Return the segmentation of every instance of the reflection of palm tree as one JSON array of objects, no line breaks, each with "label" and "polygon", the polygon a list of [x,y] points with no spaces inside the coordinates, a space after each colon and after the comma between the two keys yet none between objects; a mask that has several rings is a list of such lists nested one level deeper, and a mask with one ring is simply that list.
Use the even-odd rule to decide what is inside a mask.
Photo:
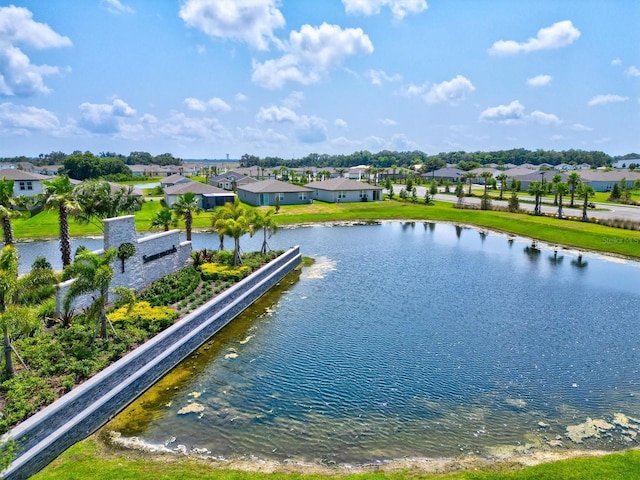
[{"label": "reflection of palm tree", "polygon": [[459,225],[455,225],[455,230],[457,238],[460,239],[462,231],[463,231],[463,227]]},{"label": "reflection of palm tree", "polygon": [[558,252],[558,246],[554,247],[554,253],[553,255],[549,257],[551,264],[556,265],[562,263],[564,256],[560,255],[559,257]]},{"label": "reflection of palm tree", "polygon": [[583,268],[587,266],[589,262],[583,261],[583,258],[582,253],[579,253],[577,257],[578,258],[571,261],[572,266],[574,266],[578,268]]}]

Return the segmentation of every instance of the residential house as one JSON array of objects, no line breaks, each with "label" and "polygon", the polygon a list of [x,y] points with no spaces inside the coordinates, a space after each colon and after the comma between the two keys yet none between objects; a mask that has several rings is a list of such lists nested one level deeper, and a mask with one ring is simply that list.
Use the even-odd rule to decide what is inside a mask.
[{"label": "residential house", "polygon": [[32,197],[37,195],[43,193],[44,189],[42,182],[51,179],[51,177],[35,173],[26,172],[18,169],[11,168],[9,169],[0,169],[0,178],[14,181],[13,196],[23,196]]},{"label": "residential house", "polygon": [[249,204],[256,206],[271,206],[280,205],[307,204],[312,202],[312,195],[313,191],[309,188],[296,185],[276,180],[265,180],[254,183],[237,186],[237,193],[240,200]]},{"label": "residential house", "polygon": [[255,179],[242,174],[236,171],[231,171],[218,175],[209,179],[209,184],[216,186],[225,190],[234,190],[239,185],[244,185],[257,182],[258,180]]},{"label": "residential house", "polygon": [[169,176],[160,180],[160,184],[163,188],[168,187],[174,186],[179,184],[184,183],[192,182],[193,181],[179,174],[176,174]]},{"label": "residential house", "polygon": [[609,171],[593,170],[583,170],[579,172],[582,182],[593,187],[596,192],[608,192],[612,190],[614,184],[622,182],[624,180],[628,188],[632,188],[635,181],[640,180],[640,172],[619,169]]},{"label": "residential house", "polygon": [[454,167],[445,167],[447,168],[441,168],[421,175],[426,180],[436,180],[439,182],[446,181],[453,182],[457,182],[464,175],[465,171]]},{"label": "residential house", "polygon": [[164,200],[168,207],[172,208],[173,204],[177,201],[179,196],[188,193],[194,193],[198,201],[199,206],[205,210],[209,210],[227,203],[235,201],[236,195],[232,192],[227,191],[214,186],[201,183],[189,180],[188,182],[183,182],[164,188]]},{"label": "residential house", "polygon": [[350,202],[373,201],[379,201],[383,199],[383,188],[354,180],[343,178],[328,179],[330,180],[311,182],[305,186],[313,190],[313,199],[333,203]]},{"label": "residential house", "polygon": [[538,182],[550,183],[555,175],[561,175],[562,181],[566,183],[568,178],[568,174],[563,172],[561,173],[556,171],[542,170],[540,171],[529,171],[529,173],[517,175],[512,175],[509,179],[514,178],[520,181],[520,191],[528,191],[530,184],[535,181]]}]

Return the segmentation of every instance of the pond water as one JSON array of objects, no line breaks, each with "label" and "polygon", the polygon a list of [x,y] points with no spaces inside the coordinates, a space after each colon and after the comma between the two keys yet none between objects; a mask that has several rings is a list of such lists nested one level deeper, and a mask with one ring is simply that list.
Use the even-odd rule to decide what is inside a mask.
[{"label": "pond water", "polygon": [[[636,336],[640,308],[640,263],[547,247],[531,248],[531,241],[446,224],[393,222],[374,225],[312,227],[280,230],[270,241],[271,248],[285,248],[299,243],[303,255],[314,257],[317,263],[289,277],[116,417],[104,430],[120,432],[120,442],[175,451],[190,451],[220,457],[350,464],[390,461],[394,459],[454,457],[464,454],[487,456],[547,449],[581,448],[614,450],[636,447],[640,422],[640,350]],[[217,236],[196,233],[193,248],[217,247]],[[258,249],[261,237],[243,238],[243,250]],[[37,242],[40,256],[46,243],[59,256],[56,242]],[[21,258],[32,245],[20,244]]]}]

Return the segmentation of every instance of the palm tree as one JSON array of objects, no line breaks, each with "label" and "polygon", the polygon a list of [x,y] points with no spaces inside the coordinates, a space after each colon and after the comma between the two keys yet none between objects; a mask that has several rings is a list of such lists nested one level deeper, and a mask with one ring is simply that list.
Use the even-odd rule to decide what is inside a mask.
[{"label": "palm tree", "polygon": [[472,192],[472,190],[471,192],[473,180],[476,178],[476,174],[472,172],[466,172],[461,176],[468,181],[468,195],[471,196]]},{"label": "palm tree", "polygon": [[279,227],[274,218],[275,213],[275,209],[269,209],[265,211],[255,210],[253,219],[252,220],[254,230],[263,230],[263,241],[261,249],[262,255],[266,254],[268,249],[267,238],[277,231]]},{"label": "palm tree", "polygon": [[20,290],[20,283],[18,279],[18,259],[17,252],[14,246],[6,245],[0,253],[0,328],[3,334],[3,347],[5,363],[5,373],[11,377],[15,375],[15,371],[13,363],[13,353],[26,370],[28,368],[12,344],[11,339],[12,335],[18,333],[26,333],[34,329],[38,320],[32,309],[15,304],[17,295]]},{"label": "palm tree", "polygon": [[530,183],[528,191],[529,194],[535,196],[535,200],[534,215],[541,215],[541,197],[544,192],[544,188],[541,182],[535,181]]},{"label": "palm tree", "polygon": [[19,212],[15,210],[16,203],[13,195],[14,181],[4,179],[0,179],[0,218],[2,222],[2,226],[4,235],[4,241],[5,245],[13,245],[15,241],[12,228],[11,219],[20,216]]},{"label": "palm tree", "polygon": [[49,181],[42,182],[45,188],[43,195],[43,205],[45,209],[58,209],[59,223],[60,249],[62,256],[63,268],[71,264],[71,254],[72,250],[68,216],[80,213],[80,208],[77,202],[73,198],[73,193],[74,187],[67,176],[61,176]]},{"label": "palm tree", "polygon": [[584,184],[581,184],[579,193],[583,196],[584,201],[583,202],[582,217],[582,221],[588,221],[587,209],[589,204],[589,198],[593,196],[595,192],[592,186]]},{"label": "palm tree", "polygon": [[561,182],[563,177],[559,174],[555,174],[552,179],[551,182],[551,191],[554,192],[554,205],[558,205],[558,193],[556,189],[557,184]]},{"label": "palm tree", "polygon": [[481,176],[484,181],[484,193],[485,197],[487,195],[489,183],[493,177],[493,175],[490,171],[486,171],[481,174]]},{"label": "palm tree", "polygon": [[225,247],[224,246],[225,229],[222,227],[223,223],[217,224],[221,227],[217,229],[216,225],[219,220],[224,220],[228,214],[228,209],[218,207],[214,209],[212,216],[212,220],[211,224],[214,231],[218,234],[219,242],[218,251],[223,251]]},{"label": "palm tree", "polygon": [[223,206],[225,213],[220,215],[222,217],[215,222],[214,227],[218,232],[231,237],[234,239],[234,265],[239,265],[242,263],[240,246],[240,238],[247,233],[253,235],[254,229],[250,219],[251,215],[245,206],[240,204],[239,200],[236,198],[234,203],[228,203]]},{"label": "palm tree", "polygon": [[203,210],[199,205],[199,201],[193,192],[188,192],[178,196],[177,200],[173,205],[173,207],[175,214],[178,218],[182,217],[184,219],[186,232],[186,240],[191,242],[191,237],[193,216],[202,212]]},{"label": "palm tree", "polygon": [[561,181],[554,184],[554,192],[558,199],[558,210],[557,214],[558,218],[563,218],[563,196],[567,194],[569,190],[569,188],[567,184]]},{"label": "palm tree", "polygon": [[570,206],[574,208],[574,197],[578,187],[581,183],[581,178],[577,172],[572,172],[568,177],[567,181],[570,191],[571,195],[571,199]]},{"label": "palm tree", "polygon": [[176,226],[177,220],[173,215],[172,211],[168,207],[164,207],[155,213],[151,220],[150,229],[163,229],[165,232],[169,230],[171,226]]},{"label": "palm tree", "polygon": [[77,253],[73,263],[64,272],[63,278],[66,280],[74,278],[75,280],[70,286],[64,298],[63,305],[65,311],[69,311],[73,300],[82,295],[98,291],[93,298],[93,302],[89,307],[86,314],[88,319],[96,322],[96,328],[93,339],[97,337],[99,330],[101,338],[107,339],[109,325],[115,334],[115,330],[110,323],[106,314],[106,307],[109,289],[114,273],[111,264],[117,254],[117,249],[112,248],[99,255],[86,249],[82,250]]},{"label": "palm tree", "polygon": [[497,174],[496,179],[501,182],[500,189],[500,197],[499,195],[500,200],[503,200],[503,194],[506,188],[506,183],[508,179],[508,176],[504,173],[502,173],[498,175]]}]

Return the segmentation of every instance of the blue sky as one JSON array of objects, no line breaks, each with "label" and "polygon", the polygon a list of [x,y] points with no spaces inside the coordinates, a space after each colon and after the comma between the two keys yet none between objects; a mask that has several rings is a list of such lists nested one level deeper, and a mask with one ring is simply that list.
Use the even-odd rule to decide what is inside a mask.
[{"label": "blue sky", "polygon": [[244,154],[297,158],[311,153],[346,154],[362,150],[421,150],[429,154],[452,151],[488,151],[514,148],[565,150],[569,149],[600,150],[615,156],[640,151],[640,8],[638,0],[171,0],[19,0],[0,4],[0,156],[36,155],[53,151],[131,152],[170,153],[183,158],[237,158]]}]

